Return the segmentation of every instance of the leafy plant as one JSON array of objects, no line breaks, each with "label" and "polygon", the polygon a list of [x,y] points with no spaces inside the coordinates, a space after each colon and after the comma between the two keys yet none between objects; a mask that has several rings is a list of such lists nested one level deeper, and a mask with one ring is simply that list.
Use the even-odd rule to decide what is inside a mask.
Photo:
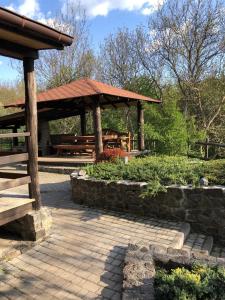
[{"label": "leafy plant", "polygon": [[155,280],[155,291],[157,300],[225,300],[225,269],[217,266],[211,267],[200,265],[193,265],[191,269],[182,268],[178,268],[169,270],[161,269],[157,270]]},{"label": "leafy plant", "polygon": [[110,161],[112,162],[119,158],[123,158],[127,156],[129,156],[129,154],[125,151],[119,148],[113,148],[111,149],[104,149],[102,153],[100,155],[98,159],[98,161]]}]

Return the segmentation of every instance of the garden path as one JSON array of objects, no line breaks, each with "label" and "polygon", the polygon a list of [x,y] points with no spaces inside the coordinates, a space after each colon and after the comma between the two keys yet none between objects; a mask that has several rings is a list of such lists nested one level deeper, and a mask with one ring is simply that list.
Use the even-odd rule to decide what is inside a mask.
[{"label": "garden path", "polygon": [[[68,175],[40,173],[41,189],[43,204],[51,209],[53,217],[53,225],[51,235],[44,241],[38,244],[28,251],[7,262],[2,263],[3,272],[0,273],[0,296],[1,300],[10,299],[24,300],[37,299],[45,300],[52,299],[74,299],[120,299],[122,286],[122,269],[123,259],[126,247],[129,242],[144,240],[148,242],[174,247],[181,247],[183,242],[185,228],[184,224],[137,217],[116,213],[111,213],[101,210],[87,208],[74,204],[70,198],[70,184]],[[12,196],[16,193],[24,194],[27,190],[27,186],[7,191]]]}]

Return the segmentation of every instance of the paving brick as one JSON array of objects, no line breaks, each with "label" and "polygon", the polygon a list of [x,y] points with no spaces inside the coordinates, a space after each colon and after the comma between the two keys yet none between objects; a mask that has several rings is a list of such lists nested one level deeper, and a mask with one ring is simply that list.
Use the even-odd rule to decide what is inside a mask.
[{"label": "paving brick", "polygon": [[[122,280],[122,267],[125,251],[128,243],[135,240],[152,242],[172,246],[181,227],[180,223],[163,221],[147,218],[141,218],[126,214],[86,208],[70,202],[70,184],[68,175],[40,173],[41,188],[43,203],[53,210],[53,225],[51,235],[39,245],[9,262],[4,264],[10,275],[5,274],[5,280],[10,278],[12,287],[1,281],[0,288],[0,298],[21,300],[30,299],[62,300],[93,299],[105,299],[116,300],[121,298]],[[27,193],[26,186],[10,190],[11,193]],[[30,298],[22,291],[27,288]],[[203,243],[203,237],[199,236],[199,242]],[[25,280],[30,275],[31,281]]]}]

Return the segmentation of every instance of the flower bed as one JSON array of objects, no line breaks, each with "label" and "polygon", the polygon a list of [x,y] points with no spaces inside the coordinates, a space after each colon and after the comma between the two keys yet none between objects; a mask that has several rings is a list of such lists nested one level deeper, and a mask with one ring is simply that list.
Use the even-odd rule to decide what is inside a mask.
[{"label": "flower bed", "polygon": [[123,300],[141,299],[156,300],[225,300],[225,259],[221,258],[217,258],[200,253],[179,249],[168,248],[157,245],[129,244],[125,257],[123,272]]},{"label": "flower bed", "polygon": [[87,174],[93,178],[113,181],[122,180],[129,180],[139,182],[148,182],[148,193],[154,195],[161,191],[165,191],[167,186],[176,184],[181,185],[186,185],[190,184],[193,186],[198,186],[200,178],[203,176],[207,177],[210,185],[225,185],[225,160],[209,161],[205,162],[198,160],[188,159],[187,157],[169,156],[161,156],[157,157],[133,158],[128,164],[124,164],[121,160],[117,160],[114,162],[100,163],[86,168]]}]

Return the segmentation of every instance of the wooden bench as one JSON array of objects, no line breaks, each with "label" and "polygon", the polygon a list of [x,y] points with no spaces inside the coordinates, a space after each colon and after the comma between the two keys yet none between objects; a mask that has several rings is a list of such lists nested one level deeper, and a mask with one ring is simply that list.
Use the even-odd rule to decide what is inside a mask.
[{"label": "wooden bench", "polygon": [[93,154],[95,150],[95,145],[91,145],[83,144],[78,145],[74,144],[75,145],[67,144],[61,145],[63,144],[59,145],[54,145],[53,148],[57,150],[57,155],[61,155],[63,151],[67,151],[71,153],[81,152],[86,150],[90,150],[92,153]]}]

